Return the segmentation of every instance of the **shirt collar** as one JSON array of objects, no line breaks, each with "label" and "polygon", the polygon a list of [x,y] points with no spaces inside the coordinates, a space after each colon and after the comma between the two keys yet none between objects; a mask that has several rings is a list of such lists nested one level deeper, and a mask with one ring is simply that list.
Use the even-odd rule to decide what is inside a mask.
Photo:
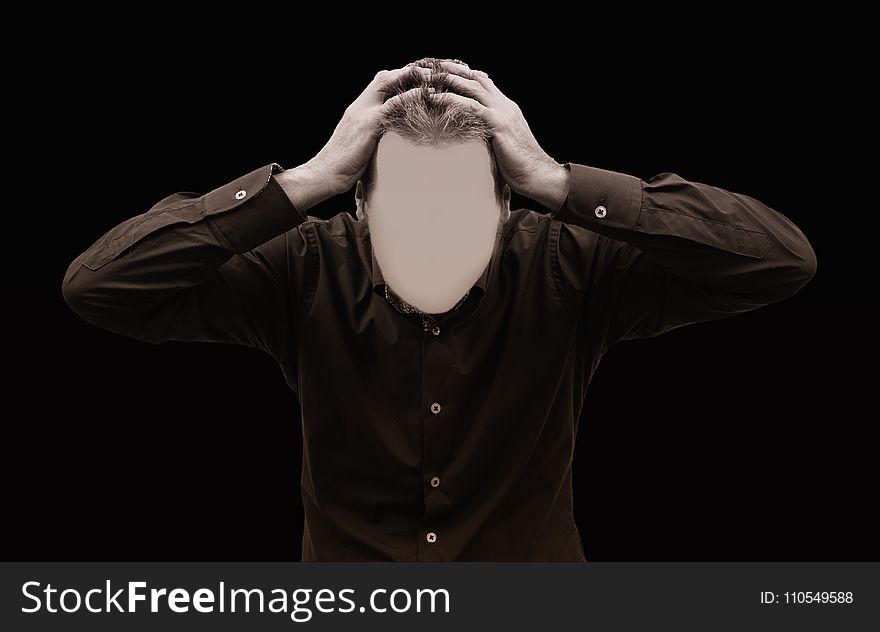
[{"label": "shirt collar", "polygon": [[[494,267],[495,261],[499,254],[500,243],[503,231],[503,225],[499,222],[496,232],[492,254],[489,262],[473,286],[479,288],[485,294],[491,270]],[[371,277],[373,290],[376,294],[384,297],[384,289],[385,281],[377,261],[370,241],[371,273]]]}]

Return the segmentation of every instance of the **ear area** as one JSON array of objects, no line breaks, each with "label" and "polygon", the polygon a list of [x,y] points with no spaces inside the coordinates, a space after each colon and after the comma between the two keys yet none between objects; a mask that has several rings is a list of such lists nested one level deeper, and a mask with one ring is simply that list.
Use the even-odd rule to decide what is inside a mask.
[{"label": "ear area", "polygon": [[511,191],[509,186],[505,183],[503,187],[502,194],[502,202],[501,219],[502,223],[506,223],[510,217],[510,213]]},{"label": "ear area", "polygon": [[355,191],[356,216],[359,221],[365,221],[365,215],[363,207],[364,205],[364,194],[365,188],[361,179],[359,179],[356,184]]}]

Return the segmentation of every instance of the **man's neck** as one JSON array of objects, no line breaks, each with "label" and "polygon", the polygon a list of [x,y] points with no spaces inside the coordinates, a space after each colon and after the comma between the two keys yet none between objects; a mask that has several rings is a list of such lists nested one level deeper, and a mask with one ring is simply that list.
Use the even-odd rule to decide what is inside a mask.
[{"label": "man's neck", "polygon": [[384,284],[386,300],[393,305],[396,309],[402,313],[415,314],[433,318],[457,309],[469,297],[470,291],[469,289],[451,309],[441,313],[431,313],[420,310],[403,299],[393,291],[386,280]]}]

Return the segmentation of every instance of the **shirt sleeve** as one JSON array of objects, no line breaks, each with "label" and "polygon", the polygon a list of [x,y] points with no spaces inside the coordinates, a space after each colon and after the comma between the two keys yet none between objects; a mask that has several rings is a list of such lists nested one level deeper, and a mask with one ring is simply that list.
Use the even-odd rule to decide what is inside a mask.
[{"label": "shirt sleeve", "polygon": [[575,310],[598,346],[604,349],[621,340],[655,336],[680,326],[734,315],[790,297],[812,278],[816,270],[816,255],[803,233],[783,215],[748,196],[689,181],[668,172],[644,182],[633,176],[570,163],[570,187],[567,199],[551,216],[562,223],[557,224],[556,272],[562,300]]},{"label": "shirt sleeve", "polygon": [[268,165],[204,195],[181,192],[165,198],[144,214],[127,219],[107,232],[69,265],[62,283],[62,293],[69,306],[84,319],[101,328],[154,344],[171,340],[234,343],[261,349],[283,363],[296,304],[308,289],[307,248],[301,225],[307,218],[295,208],[274,177],[281,167]]}]

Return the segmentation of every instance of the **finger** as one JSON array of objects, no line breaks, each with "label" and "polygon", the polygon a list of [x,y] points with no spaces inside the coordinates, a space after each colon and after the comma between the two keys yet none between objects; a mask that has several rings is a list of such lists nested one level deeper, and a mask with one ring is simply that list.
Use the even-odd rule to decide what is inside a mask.
[{"label": "finger", "polygon": [[427,77],[431,74],[430,69],[412,65],[401,68],[390,70],[383,70],[378,72],[374,78],[373,83],[380,88],[400,79],[404,75],[415,72]]},{"label": "finger", "polygon": [[490,110],[477,100],[473,98],[450,92],[444,92],[442,93],[431,93],[432,98],[442,102],[449,102],[458,104],[464,107],[478,115],[484,117]]},{"label": "finger", "polygon": [[403,92],[391,97],[384,102],[380,107],[380,111],[386,110],[391,107],[393,107],[395,103],[403,97],[416,95],[422,92],[425,89],[422,87],[416,87],[409,90]]},{"label": "finger", "polygon": [[446,77],[452,92],[464,96],[469,97],[478,101],[485,106],[490,106],[492,101],[492,94],[487,91],[478,81],[465,78],[459,75],[453,74],[447,74]]},{"label": "finger", "polygon": [[405,75],[414,72],[422,75],[426,78],[430,78],[430,69],[414,66],[407,66],[393,70],[381,70],[375,75],[373,80],[368,87],[367,91],[384,94],[388,86]]},{"label": "finger", "polygon": [[466,79],[476,81],[481,84],[484,88],[490,91],[495,88],[494,82],[489,78],[488,74],[483,71],[471,69],[466,64],[447,61],[441,61],[440,64],[442,68],[451,74],[462,77]]}]

